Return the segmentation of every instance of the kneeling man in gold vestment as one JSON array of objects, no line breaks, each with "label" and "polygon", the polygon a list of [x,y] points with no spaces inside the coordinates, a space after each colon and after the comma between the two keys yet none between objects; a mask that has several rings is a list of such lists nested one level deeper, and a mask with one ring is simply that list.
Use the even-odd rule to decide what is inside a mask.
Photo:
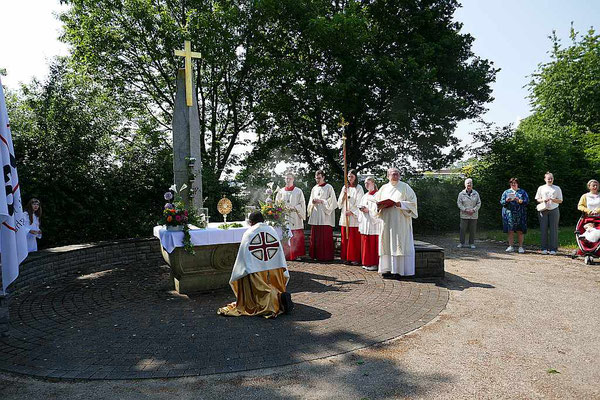
[{"label": "kneeling man in gold vestment", "polygon": [[264,223],[264,217],[259,211],[255,211],[248,217],[248,222],[251,227],[244,233],[230,280],[230,284],[236,297],[236,301],[220,308],[217,313],[221,315],[232,316],[246,315],[251,316],[263,316],[267,318],[275,317],[283,312],[289,313],[293,307],[290,294],[285,291],[289,278],[284,252],[277,233],[272,227]]}]

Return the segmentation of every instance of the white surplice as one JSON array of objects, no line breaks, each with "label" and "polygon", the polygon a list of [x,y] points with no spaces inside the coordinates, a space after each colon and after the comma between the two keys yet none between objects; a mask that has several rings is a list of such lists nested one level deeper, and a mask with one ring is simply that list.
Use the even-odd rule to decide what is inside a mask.
[{"label": "white surplice", "polygon": [[[311,225],[328,225],[334,228],[335,224],[335,210],[337,207],[337,203],[335,193],[333,188],[329,183],[322,186],[316,184],[311,191],[311,195],[309,199],[307,210],[309,217],[308,223]],[[317,204],[313,204],[314,199],[324,200],[324,203]]]},{"label": "white surplice", "polygon": [[382,222],[377,216],[377,207],[375,197],[376,193],[372,195],[368,193],[362,197],[358,207],[366,207],[369,211],[366,213],[359,211],[359,217],[358,215],[359,225],[359,232],[363,235],[380,235]]},{"label": "white surplice", "polygon": [[303,192],[298,187],[294,187],[294,190],[288,191],[283,188],[278,191],[276,195],[276,200],[285,202],[286,206],[293,211],[286,213],[286,217],[291,230],[304,229],[304,221],[306,218],[306,204]]},{"label": "white surplice", "polygon": [[408,184],[398,181],[395,185],[391,183],[386,184],[374,195],[377,202],[388,199],[397,202],[401,202],[401,206],[382,209],[378,216],[383,223],[379,243],[379,273],[389,272],[406,276],[415,275],[415,255],[412,222],[412,218],[418,218],[416,194]]},{"label": "white surplice", "polygon": [[[358,227],[359,225],[358,217],[361,212],[358,208],[360,201],[364,194],[364,191],[361,185],[357,185],[356,187],[348,187],[348,210],[352,212],[352,215],[348,217],[349,225],[351,227]],[[346,226],[346,202],[344,199],[344,187],[342,189],[337,202],[338,206],[341,210],[341,213],[339,223],[340,226]]]}]

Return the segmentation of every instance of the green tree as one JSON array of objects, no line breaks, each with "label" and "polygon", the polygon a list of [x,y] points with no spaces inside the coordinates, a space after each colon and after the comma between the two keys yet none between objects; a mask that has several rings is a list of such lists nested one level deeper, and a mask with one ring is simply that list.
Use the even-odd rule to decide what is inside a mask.
[{"label": "green tree", "polygon": [[[561,222],[571,226],[579,215],[576,206],[581,194],[586,191],[586,182],[600,173],[600,79],[600,38],[592,29],[582,38],[572,29],[570,46],[564,48],[554,34],[551,38],[552,42],[551,61],[539,66],[530,84],[530,97],[534,113],[522,121],[515,130],[511,127],[497,128],[487,126],[475,136],[483,145],[475,150],[474,171],[475,184],[485,202],[488,197],[492,204],[499,200],[502,191],[508,188],[508,179],[514,175],[520,179],[522,188],[528,191],[532,200],[538,187],[542,183],[545,171],[553,172],[556,184],[563,190],[564,202],[561,208]],[[483,207],[479,217],[484,225],[497,226],[500,222],[499,207]],[[537,221],[533,200],[528,212],[531,223],[535,225]]]},{"label": "green tree", "polygon": [[143,121],[129,109],[126,120],[113,96],[89,77],[76,74],[69,67],[68,60],[59,60],[51,65],[48,79],[41,83],[36,81],[22,87],[18,93],[9,93],[7,100],[24,202],[33,196],[41,199],[44,213],[42,218],[43,246],[49,246],[130,237],[146,237],[160,217],[163,202],[160,190],[170,186],[171,176],[169,169],[172,162],[171,151],[165,144],[163,134],[152,124]]},{"label": "green tree", "polygon": [[438,168],[458,158],[462,153],[453,134],[457,121],[477,117],[484,109],[484,104],[491,99],[490,83],[494,80],[496,71],[491,67],[491,63],[476,56],[471,49],[473,39],[469,34],[460,34],[461,24],[453,21],[453,14],[459,3],[452,0],[424,1],[321,1],[269,0],[261,2],[263,20],[259,53],[265,81],[257,95],[265,113],[257,118],[258,143],[254,151],[261,158],[268,154],[286,155],[310,166],[312,170],[323,166],[339,179],[342,175],[340,113],[350,124],[346,130],[349,166],[361,170],[375,170],[391,163],[403,166],[414,160],[422,167]]}]

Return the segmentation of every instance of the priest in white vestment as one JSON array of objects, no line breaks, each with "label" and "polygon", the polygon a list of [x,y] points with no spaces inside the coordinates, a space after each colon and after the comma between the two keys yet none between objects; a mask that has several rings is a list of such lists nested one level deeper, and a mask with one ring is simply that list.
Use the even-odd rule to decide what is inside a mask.
[{"label": "priest in white vestment", "polygon": [[278,191],[276,195],[276,200],[285,202],[286,208],[286,218],[292,235],[290,239],[289,244],[284,242],[283,246],[286,260],[296,260],[305,255],[304,221],[306,218],[306,204],[304,195],[301,189],[295,187],[294,183],[295,177],[292,173],[288,173],[285,178],[286,186]]},{"label": "priest in white vestment", "polygon": [[335,193],[333,187],[325,182],[325,174],[323,170],[318,170],[315,174],[316,185],[312,189],[307,208],[307,212],[309,216],[308,224],[311,225],[311,229],[310,246],[309,250],[311,258],[321,261],[330,261],[334,259],[333,228],[335,225],[335,211],[337,204]]},{"label": "priest in white vestment", "polygon": [[278,235],[274,228],[264,223],[264,218],[260,211],[255,211],[248,217],[248,222],[251,226],[244,234],[242,238],[230,280],[230,284],[236,297],[236,301],[218,309],[217,314],[228,316],[262,316],[268,318],[272,318],[284,312],[289,313],[293,308],[290,294],[285,290],[289,279],[289,274],[282,247],[279,241]]},{"label": "priest in white vestment", "polygon": [[389,183],[383,185],[375,195],[379,211],[379,217],[383,223],[379,243],[379,264],[378,271],[384,278],[393,279],[402,276],[413,276],[415,272],[415,254],[412,223],[412,219],[418,217],[416,195],[409,185],[399,180],[399,170],[391,167],[388,171]]}]

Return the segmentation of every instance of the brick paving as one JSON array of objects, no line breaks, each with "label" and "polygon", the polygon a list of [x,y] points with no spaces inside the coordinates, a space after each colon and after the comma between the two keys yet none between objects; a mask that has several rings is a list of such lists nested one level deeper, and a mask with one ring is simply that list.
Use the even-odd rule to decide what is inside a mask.
[{"label": "brick paving", "polygon": [[96,380],[115,379],[163,378],[214,374],[281,366],[349,352],[397,337],[416,329],[435,318],[448,302],[448,290],[432,281],[400,281],[382,280],[376,272],[367,272],[358,267],[333,264],[290,263],[291,279],[289,289],[296,307],[293,313],[270,320],[254,317],[229,318],[216,315],[217,308],[235,299],[229,288],[191,296],[181,296],[169,288],[169,267],[137,263],[95,273],[60,279],[13,295],[10,300],[10,337],[0,338],[0,370],[46,378]]}]

